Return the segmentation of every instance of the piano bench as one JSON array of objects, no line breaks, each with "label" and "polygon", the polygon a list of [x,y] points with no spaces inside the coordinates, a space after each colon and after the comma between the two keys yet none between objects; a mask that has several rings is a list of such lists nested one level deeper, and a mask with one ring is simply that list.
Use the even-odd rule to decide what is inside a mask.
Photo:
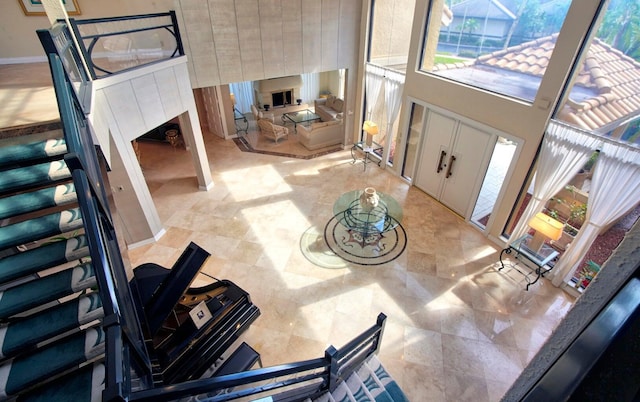
[{"label": "piano bench", "polygon": [[244,341],[242,343],[222,364],[219,369],[215,371],[214,376],[220,376],[250,370],[257,362],[261,368],[262,364],[260,354]]}]

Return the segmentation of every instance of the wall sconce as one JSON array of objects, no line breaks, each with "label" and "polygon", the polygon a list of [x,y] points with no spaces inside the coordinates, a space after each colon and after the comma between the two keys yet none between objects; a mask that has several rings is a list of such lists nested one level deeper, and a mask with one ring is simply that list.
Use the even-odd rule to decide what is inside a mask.
[{"label": "wall sconce", "polygon": [[365,121],[362,129],[367,133],[366,136],[365,144],[369,147],[371,147],[373,142],[373,136],[377,134],[378,134],[378,127],[376,123],[371,121]]},{"label": "wall sconce", "polygon": [[536,231],[528,247],[538,255],[546,239],[559,240],[562,234],[564,224],[541,212],[537,214],[528,222],[528,226]]}]

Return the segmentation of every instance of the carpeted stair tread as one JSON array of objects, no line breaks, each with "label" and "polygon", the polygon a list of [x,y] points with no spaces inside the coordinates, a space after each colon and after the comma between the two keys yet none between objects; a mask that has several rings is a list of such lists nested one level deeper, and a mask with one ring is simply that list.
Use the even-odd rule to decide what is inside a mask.
[{"label": "carpeted stair tread", "polygon": [[77,199],[75,191],[75,187],[72,183],[68,183],[31,192],[11,196],[0,199],[0,219],[4,219],[26,213],[41,210],[47,208],[68,204],[76,201]]},{"label": "carpeted stair tread", "polygon": [[61,180],[67,179],[71,177],[70,172],[64,160],[59,160],[3,171],[0,175],[0,193],[4,193],[25,188],[31,187],[42,184],[51,183]]},{"label": "carpeted stair tread", "polygon": [[87,240],[85,235],[79,235],[65,240],[57,241],[43,245],[39,247],[22,252],[0,259],[0,283],[4,283],[49,268],[71,261],[80,259],[89,256],[89,250]]},{"label": "carpeted stair tread", "polygon": [[65,140],[61,138],[56,139],[50,139],[48,140],[16,145],[0,148],[0,166],[4,166],[27,160],[48,158],[66,153],[67,149]]},{"label": "carpeted stair tread", "polygon": [[97,357],[104,353],[104,333],[100,327],[93,327],[36,350],[32,353],[21,355],[12,360],[0,365],[0,400],[8,396],[15,395],[29,386],[34,385],[74,367],[89,360]]},{"label": "carpeted stair tread", "polygon": [[17,398],[17,402],[58,402],[81,401],[88,401],[95,402],[102,401],[102,392],[105,382],[105,368],[104,363],[96,363],[82,368],[58,379],[35,389]]},{"label": "carpeted stair tread", "polygon": [[394,402],[410,402],[406,396],[399,386],[388,373],[384,368],[380,362],[374,354],[369,360],[365,362],[369,369],[374,373],[375,377],[384,388],[390,396]]},{"label": "carpeted stair tread", "polygon": [[91,293],[55,306],[49,309],[37,312],[25,319],[15,321],[6,326],[0,327],[0,359],[15,355],[34,346],[39,343],[90,322],[103,317],[103,311],[100,296],[96,293]]},{"label": "carpeted stair tread", "polygon": [[[363,364],[347,381],[348,384],[352,384],[357,381],[361,383],[376,402],[394,402],[394,400],[377,378],[375,374],[371,371],[367,365]],[[354,380],[355,377],[358,380]]]},{"label": "carpeted stair tread", "polygon": [[355,371],[344,381],[339,383],[332,392],[327,392],[314,399],[315,402],[408,402],[408,399],[404,393],[397,384],[386,371],[375,355],[372,355]]},{"label": "carpeted stair tread", "polygon": [[77,207],[72,209],[52,214],[2,227],[0,227],[0,249],[16,246],[74,230],[80,229],[83,225],[80,211]]},{"label": "carpeted stair tread", "polygon": [[0,319],[6,319],[15,314],[26,311],[38,306],[97,285],[94,270],[91,264],[87,263],[60,272],[30,281],[8,289],[0,293]]}]

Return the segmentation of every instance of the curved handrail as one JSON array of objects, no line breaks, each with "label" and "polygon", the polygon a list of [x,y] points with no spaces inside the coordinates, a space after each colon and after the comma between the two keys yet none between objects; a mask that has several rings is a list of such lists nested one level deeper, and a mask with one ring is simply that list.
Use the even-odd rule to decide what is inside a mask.
[{"label": "curved handrail", "polygon": [[[70,19],[71,26],[79,40],[79,43],[88,65],[93,79],[98,79],[98,72],[102,75],[110,75],[134,69],[147,64],[184,55],[183,49],[176,18],[174,10],[166,13],[160,13],[140,15],[115,17],[82,20]],[[166,50],[171,52],[168,57],[164,56],[147,62],[142,61],[135,57],[135,65],[116,70],[99,64],[95,57],[94,50],[101,39],[111,37],[150,32],[155,30],[166,30],[173,38],[175,42],[175,46],[172,51],[170,47]],[[96,34],[82,34],[80,27],[116,22],[135,21],[140,21],[159,18],[168,16],[171,22],[163,23],[156,23],[145,25],[135,28],[120,29]],[[136,54],[136,49],[134,49],[132,54]],[[167,54],[163,50],[162,54]]]}]

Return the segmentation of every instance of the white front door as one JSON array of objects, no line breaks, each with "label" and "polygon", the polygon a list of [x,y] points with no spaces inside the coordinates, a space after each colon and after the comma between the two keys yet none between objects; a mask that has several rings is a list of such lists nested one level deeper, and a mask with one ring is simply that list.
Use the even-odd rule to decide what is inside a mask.
[{"label": "white front door", "polygon": [[435,198],[439,200],[443,184],[451,149],[457,123],[454,119],[429,111],[428,114],[425,135],[425,140],[422,150],[415,181],[416,186]]},{"label": "white front door", "polygon": [[475,200],[485,173],[487,163],[490,157],[492,135],[486,132],[470,126],[454,119],[429,110],[429,115],[422,152],[415,183],[420,188],[466,219],[471,212],[471,206]]}]

